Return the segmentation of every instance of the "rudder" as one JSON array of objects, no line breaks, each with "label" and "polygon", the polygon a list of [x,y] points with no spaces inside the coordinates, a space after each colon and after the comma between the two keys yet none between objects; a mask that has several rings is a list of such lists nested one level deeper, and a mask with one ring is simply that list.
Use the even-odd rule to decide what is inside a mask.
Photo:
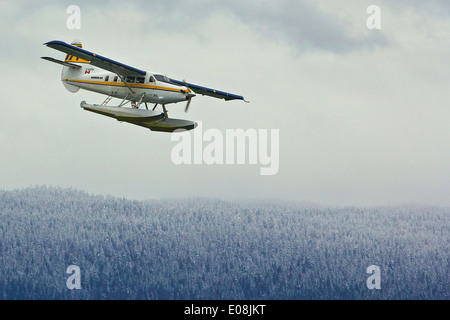
[{"label": "rudder", "polygon": [[[74,93],[78,92],[80,88],[71,84],[67,83],[67,79],[71,79],[77,76],[81,71],[81,69],[76,69],[64,66],[62,70],[61,76],[61,80],[65,88],[69,91],[73,93]],[[69,63],[82,64],[89,64],[89,61],[84,60],[73,55],[67,54],[65,58],[65,62]],[[75,40],[70,44],[79,48],[82,48],[82,44],[79,40]]]}]

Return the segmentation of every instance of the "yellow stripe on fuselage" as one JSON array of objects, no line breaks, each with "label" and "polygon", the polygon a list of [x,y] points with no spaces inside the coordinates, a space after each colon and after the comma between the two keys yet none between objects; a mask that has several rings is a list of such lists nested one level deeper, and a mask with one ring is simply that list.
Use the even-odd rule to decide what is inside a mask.
[{"label": "yellow stripe on fuselage", "polygon": [[[122,82],[115,82],[95,81],[81,80],[69,79],[65,79],[62,81],[70,82],[83,83],[85,84],[102,85],[120,87],[128,87]],[[131,88],[137,88],[148,89],[161,90],[177,92],[181,92],[181,89],[167,87],[148,85],[143,84],[127,83]]]}]

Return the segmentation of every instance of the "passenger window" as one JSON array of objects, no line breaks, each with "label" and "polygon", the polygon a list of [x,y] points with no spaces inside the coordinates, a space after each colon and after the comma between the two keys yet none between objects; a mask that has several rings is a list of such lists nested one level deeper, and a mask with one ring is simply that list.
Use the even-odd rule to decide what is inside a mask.
[{"label": "passenger window", "polygon": [[115,76],[113,80],[115,82],[117,82],[118,78],[118,76]]},{"label": "passenger window", "polygon": [[126,82],[131,83],[135,83],[135,77],[126,77]]},{"label": "passenger window", "polygon": [[136,83],[144,83],[145,82],[145,78],[143,77],[137,77],[136,79]]},{"label": "passenger window", "polygon": [[105,82],[108,82],[109,80],[109,75],[105,77]]}]

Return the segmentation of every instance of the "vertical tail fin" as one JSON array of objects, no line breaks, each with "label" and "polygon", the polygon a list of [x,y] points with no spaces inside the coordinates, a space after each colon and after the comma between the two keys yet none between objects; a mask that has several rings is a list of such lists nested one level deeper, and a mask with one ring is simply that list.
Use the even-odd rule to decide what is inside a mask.
[{"label": "vertical tail fin", "polygon": [[[73,93],[77,93],[80,88],[74,85],[68,83],[68,79],[69,80],[75,77],[76,77],[82,72],[81,69],[75,69],[64,66],[62,70],[61,77],[62,82],[65,88],[69,91]],[[90,62],[85,60],[84,60],[75,56],[67,54],[65,58],[65,62],[79,64],[87,64]],[[82,48],[82,44],[79,40],[75,40],[70,44],[77,47]]]},{"label": "vertical tail fin", "polygon": [[[89,63],[89,61],[84,60],[75,56],[67,54],[65,60],[65,62],[78,63]],[[70,44],[77,47],[82,48],[82,44],[79,40],[75,40]]]}]

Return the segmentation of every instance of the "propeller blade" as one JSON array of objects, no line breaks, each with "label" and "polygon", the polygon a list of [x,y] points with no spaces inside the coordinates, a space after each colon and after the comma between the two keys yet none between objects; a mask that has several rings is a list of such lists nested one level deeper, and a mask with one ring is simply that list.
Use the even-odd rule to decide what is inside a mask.
[{"label": "propeller blade", "polygon": [[192,98],[195,97],[195,93],[189,88],[188,84],[187,84],[185,79],[183,79],[183,83],[185,87],[189,90],[188,96],[188,100],[187,104],[185,108],[185,112],[187,113],[189,109],[189,107],[191,103]]},{"label": "propeller blade", "polygon": [[188,100],[187,104],[185,108],[185,112],[187,113],[192,99],[192,98],[191,96]]}]

